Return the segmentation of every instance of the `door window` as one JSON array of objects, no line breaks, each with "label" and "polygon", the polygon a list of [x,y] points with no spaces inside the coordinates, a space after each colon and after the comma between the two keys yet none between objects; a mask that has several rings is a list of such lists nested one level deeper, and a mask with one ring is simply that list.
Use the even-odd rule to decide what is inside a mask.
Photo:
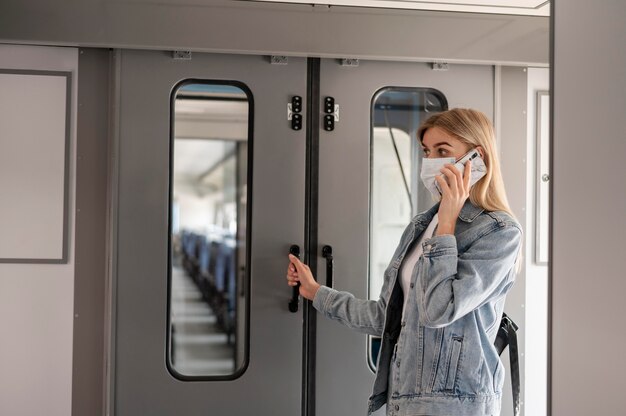
[{"label": "door window", "polygon": [[[371,143],[370,242],[369,299],[378,299],[382,288],[384,272],[391,258],[403,231],[413,216],[431,206],[433,201],[419,179],[419,170],[421,166],[421,147],[416,138],[417,130],[422,121],[433,114],[447,109],[447,100],[441,92],[428,88],[400,88],[388,87],[380,90],[373,96],[371,118],[372,122]],[[374,370],[381,339],[369,336],[368,361]]]},{"label": "door window", "polygon": [[246,316],[247,301],[243,283],[246,278],[247,240],[247,194],[251,96],[243,85],[218,82],[186,81],[179,84],[172,94],[172,125],[170,203],[170,234],[168,367],[175,376],[184,379],[233,378],[246,362],[247,329]]}]

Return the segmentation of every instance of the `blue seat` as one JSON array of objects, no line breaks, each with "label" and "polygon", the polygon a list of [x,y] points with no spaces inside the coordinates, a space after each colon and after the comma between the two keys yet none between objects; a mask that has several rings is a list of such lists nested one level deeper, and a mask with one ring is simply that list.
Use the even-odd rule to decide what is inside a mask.
[{"label": "blue seat", "polygon": [[204,238],[200,247],[200,254],[199,265],[200,273],[204,276],[209,276],[209,267],[211,259],[211,242],[208,238]]},{"label": "blue seat", "polygon": [[216,288],[219,293],[224,293],[226,286],[226,281],[227,277],[226,273],[227,269],[227,263],[229,259],[229,254],[227,245],[223,243],[219,243],[218,250],[215,267],[215,280]]},{"label": "blue seat", "polygon": [[234,313],[236,306],[237,287],[236,276],[236,260],[235,256],[236,252],[235,247],[229,247],[228,250],[229,250],[227,266],[227,282],[228,304],[228,308],[231,318],[234,317]]}]

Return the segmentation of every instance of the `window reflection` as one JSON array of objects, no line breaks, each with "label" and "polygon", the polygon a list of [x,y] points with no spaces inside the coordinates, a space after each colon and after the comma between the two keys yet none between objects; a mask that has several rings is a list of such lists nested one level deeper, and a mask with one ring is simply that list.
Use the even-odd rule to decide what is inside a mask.
[{"label": "window reflection", "polygon": [[246,303],[244,287],[246,254],[247,170],[249,99],[245,92],[237,86],[217,83],[192,82],[183,84],[175,92],[173,103],[173,130],[171,196],[171,251],[169,367],[176,375],[191,377],[232,376],[245,362],[245,329]]}]

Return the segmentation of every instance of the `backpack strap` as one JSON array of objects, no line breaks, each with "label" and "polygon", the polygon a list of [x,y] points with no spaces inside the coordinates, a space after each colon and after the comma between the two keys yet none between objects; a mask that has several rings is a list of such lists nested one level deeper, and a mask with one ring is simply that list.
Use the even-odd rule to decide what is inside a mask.
[{"label": "backpack strap", "polygon": [[518,327],[512,319],[505,314],[503,314],[499,329],[495,343],[496,348],[499,354],[501,354],[508,344],[509,350],[509,354],[511,373],[512,394],[513,400],[514,416],[520,416],[520,386],[519,363],[518,345],[516,332]]}]

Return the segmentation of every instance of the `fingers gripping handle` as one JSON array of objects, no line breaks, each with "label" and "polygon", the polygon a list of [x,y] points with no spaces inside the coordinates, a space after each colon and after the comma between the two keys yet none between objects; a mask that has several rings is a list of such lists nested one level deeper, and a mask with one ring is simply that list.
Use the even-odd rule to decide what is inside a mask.
[{"label": "fingers gripping handle", "polygon": [[[299,308],[299,289],[300,283],[298,283],[293,289],[292,297],[289,303],[289,311],[293,313],[297,312]],[[297,245],[292,245],[289,250],[291,254],[299,258],[300,258],[300,247]]]}]

